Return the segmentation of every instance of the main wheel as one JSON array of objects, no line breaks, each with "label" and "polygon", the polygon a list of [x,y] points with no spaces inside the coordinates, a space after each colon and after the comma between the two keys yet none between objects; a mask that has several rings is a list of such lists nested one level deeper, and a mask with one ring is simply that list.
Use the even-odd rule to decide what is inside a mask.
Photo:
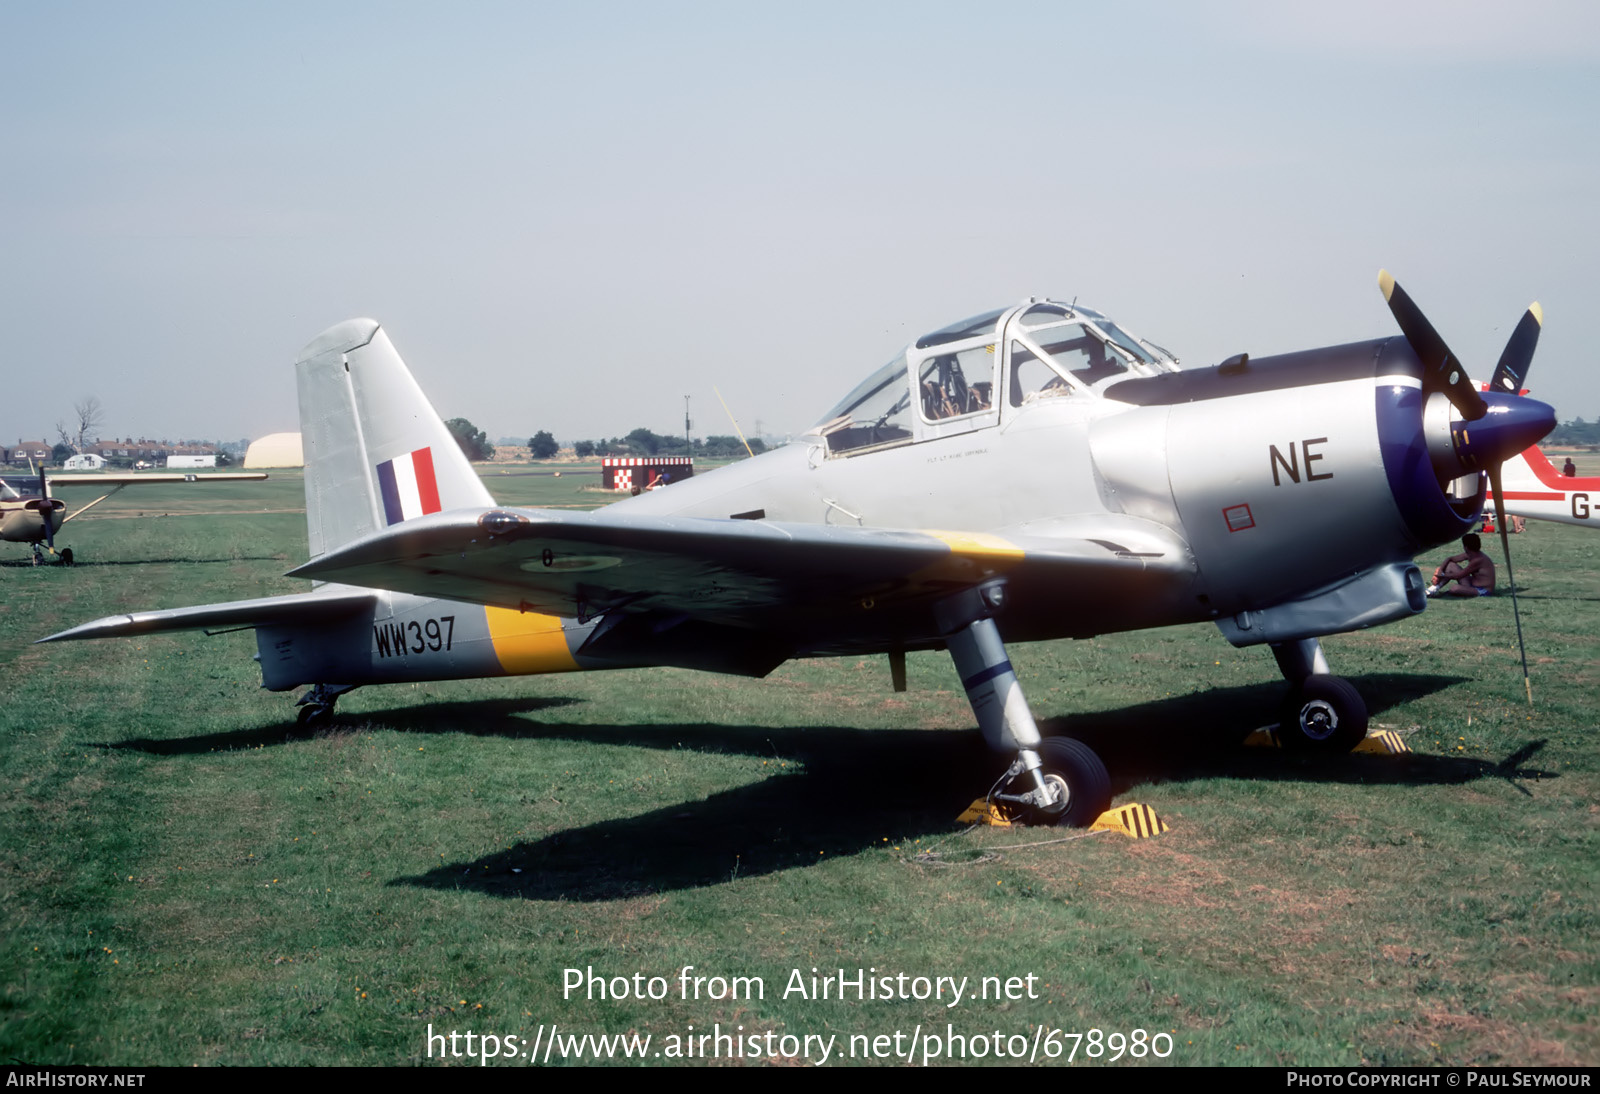
[{"label": "main wheel", "polygon": [[1368,724],[1368,714],[1364,702],[1355,687],[1340,677],[1320,674],[1310,676],[1297,688],[1291,690],[1284,703],[1279,730],[1280,741],[1284,748],[1332,753],[1347,753],[1365,738]]},{"label": "main wheel", "polygon": [[64,548],[60,553],[60,559],[62,564],[69,567],[73,565],[74,558],[73,553],[71,548]]},{"label": "main wheel", "polygon": [[1045,781],[1060,787],[1064,794],[1064,806],[1048,812],[1041,811],[1037,821],[1065,827],[1085,827],[1109,808],[1111,797],[1109,774],[1102,761],[1089,747],[1074,739],[1062,737],[1050,737],[1043,740],[1039,749]]},{"label": "main wheel", "polygon": [[333,710],[332,705],[312,702],[301,706],[297,718],[297,725],[306,728],[318,728],[327,724],[332,720]]}]

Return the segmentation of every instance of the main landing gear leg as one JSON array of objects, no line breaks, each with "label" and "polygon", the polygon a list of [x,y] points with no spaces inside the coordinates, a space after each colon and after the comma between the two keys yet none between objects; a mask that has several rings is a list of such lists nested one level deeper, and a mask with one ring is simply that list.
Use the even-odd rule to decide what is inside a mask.
[{"label": "main landing gear leg", "polygon": [[946,642],[987,744],[1000,753],[1015,751],[1016,757],[1006,775],[1004,789],[993,797],[1025,808],[1037,823],[1086,826],[1108,808],[1110,800],[1109,777],[1102,762],[1089,747],[1068,738],[1042,738],[1022,692],[993,619],[984,616],[947,635]]},{"label": "main landing gear leg", "polygon": [[64,548],[58,552],[51,548],[42,547],[38,542],[32,544],[34,566],[44,565],[51,561],[46,555],[54,556],[54,560],[65,566],[71,566],[73,562],[73,551],[69,548]]},{"label": "main landing gear leg", "polygon": [[300,696],[295,704],[300,708],[296,722],[302,727],[313,728],[325,725],[332,719],[337,698],[341,695],[353,690],[357,685],[317,684]]},{"label": "main landing gear leg", "polygon": [[1332,675],[1318,639],[1309,638],[1271,645],[1281,672],[1291,686],[1283,704],[1279,728],[1279,739],[1284,748],[1331,753],[1347,753],[1365,738],[1368,722],[1368,713],[1364,702],[1354,686],[1344,679]]}]

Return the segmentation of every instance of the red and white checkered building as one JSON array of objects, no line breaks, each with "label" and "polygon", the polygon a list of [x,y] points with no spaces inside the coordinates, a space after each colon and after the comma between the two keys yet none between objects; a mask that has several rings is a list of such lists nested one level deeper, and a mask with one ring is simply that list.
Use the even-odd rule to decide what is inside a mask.
[{"label": "red and white checkered building", "polygon": [[602,486],[607,489],[631,491],[635,486],[644,489],[687,478],[694,474],[692,457],[641,457],[635,458],[607,457],[602,459]]}]

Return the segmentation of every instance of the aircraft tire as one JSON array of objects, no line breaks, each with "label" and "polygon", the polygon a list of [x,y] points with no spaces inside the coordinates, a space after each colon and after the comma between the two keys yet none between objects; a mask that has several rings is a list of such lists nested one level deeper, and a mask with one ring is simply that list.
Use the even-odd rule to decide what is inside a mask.
[{"label": "aircraft tire", "polygon": [[1356,688],[1343,678],[1322,674],[1309,676],[1299,687],[1291,690],[1284,703],[1279,728],[1280,742],[1285,749],[1336,754],[1349,752],[1366,737],[1368,714],[1365,704]]},{"label": "aircraft tire", "polygon": [[301,727],[311,729],[318,728],[330,722],[333,714],[333,708],[329,705],[318,703],[307,703],[301,707],[297,716],[297,724]]},{"label": "aircraft tire", "polygon": [[1063,827],[1086,827],[1109,808],[1111,797],[1110,778],[1104,764],[1095,752],[1077,740],[1064,737],[1048,737],[1042,741],[1039,750],[1045,778],[1058,780],[1064,784],[1068,793],[1066,809],[1058,813],[1040,816],[1040,822]]},{"label": "aircraft tire", "polygon": [[74,561],[74,556],[71,548],[63,548],[60,554],[61,563],[66,566],[72,566]]}]

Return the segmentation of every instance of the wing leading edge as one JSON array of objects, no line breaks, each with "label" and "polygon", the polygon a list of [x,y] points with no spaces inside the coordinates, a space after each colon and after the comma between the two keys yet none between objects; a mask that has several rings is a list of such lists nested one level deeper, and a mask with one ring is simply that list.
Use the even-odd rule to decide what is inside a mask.
[{"label": "wing leading edge", "polygon": [[174,609],[121,614],[101,618],[37,640],[38,642],[132,636],[164,631],[228,628],[328,622],[351,615],[371,606],[375,594],[369,591],[325,587],[319,591]]},{"label": "wing leading edge", "polygon": [[203,470],[190,472],[155,472],[120,474],[116,473],[62,474],[47,474],[47,481],[52,486],[123,486],[141,484],[145,485],[202,482],[229,482],[266,480],[269,476],[264,472],[233,472],[215,473]]},{"label": "wing leading edge", "polygon": [[[1028,603],[1007,609],[1006,619],[1021,610],[1024,630],[1064,635],[1125,628],[1106,618],[1115,609],[1139,617],[1138,600],[1171,602],[1166,593],[1188,588],[1195,566],[1186,545],[1163,526],[1135,518],[1103,514],[1021,527],[1004,534],[827,526],[774,522],[502,508],[457,510],[406,521],[300,566],[292,575],[587,620],[616,612],[791,635],[799,649],[853,648],[851,636],[921,641],[938,638],[932,607],[949,596],[1001,577],[1029,592]],[[1042,612],[1058,618],[1053,624],[1032,617]],[[856,618],[841,626],[843,613]]]}]

